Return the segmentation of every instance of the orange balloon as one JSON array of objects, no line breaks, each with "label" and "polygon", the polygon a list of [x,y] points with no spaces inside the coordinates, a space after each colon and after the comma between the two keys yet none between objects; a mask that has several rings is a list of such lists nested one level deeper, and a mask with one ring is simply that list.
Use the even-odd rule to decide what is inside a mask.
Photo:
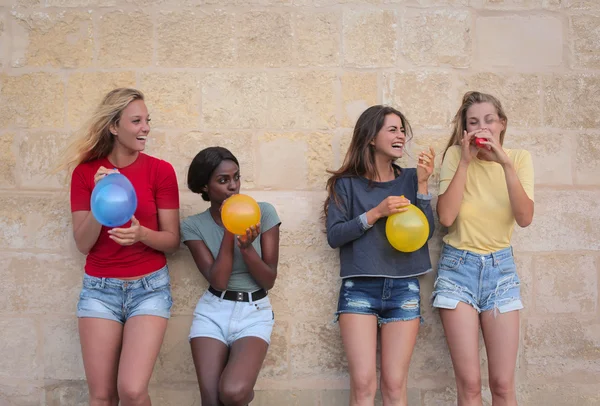
[{"label": "orange balloon", "polygon": [[245,235],[248,228],[255,225],[260,222],[261,213],[258,203],[250,196],[242,194],[236,194],[227,199],[224,203],[221,209],[221,216],[224,227],[233,234],[238,235]]}]

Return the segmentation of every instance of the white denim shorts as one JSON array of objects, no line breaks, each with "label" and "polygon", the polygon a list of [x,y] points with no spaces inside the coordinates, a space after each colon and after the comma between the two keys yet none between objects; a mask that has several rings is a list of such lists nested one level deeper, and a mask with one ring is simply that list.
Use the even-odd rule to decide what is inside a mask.
[{"label": "white denim shorts", "polygon": [[244,337],[259,337],[269,344],[274,323],[274,313],[268,296],[256,301],[242,302],[222,299],[207,290],[199,300],[194,312],[194,316],[189,336],[189,340],[200,337],[215,338],[230,347],[237,340]]}]

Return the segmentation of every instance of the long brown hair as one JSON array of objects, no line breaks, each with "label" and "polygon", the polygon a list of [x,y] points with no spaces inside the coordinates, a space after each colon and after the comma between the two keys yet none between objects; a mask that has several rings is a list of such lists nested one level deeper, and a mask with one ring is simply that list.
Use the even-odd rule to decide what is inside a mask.
[{"label": "long brown hair", "polygon": [[466,127],[467,111],[473,105],[481,103],[489,103],[493,105],[499,117],[504,122],[504,128],[501,132],[499,138],[500,143],[502,146],[506,131],[508,119],[502,106],[500,101],[495,97],[489,94],[483,93],[476,91],[469,91],[464,94],[461,105],[456,114],[453,120],[453,128],[451,136],[444,151],[444,155],[449,148],[454,145],[460,145]]},{"label": "long brown hair", "polygon": [[78,133],[74,141],[67,147],[67,151],[53,172],[58,172],[63,169],[67,169],[71,170],[79,164],[108,156],[111,152],[115,143],[114,136],[110,131],[110,126],[117,126],[121,118],[123,110],[132,102],[136,100],[144,100],[144,96],[142,92],[136,89],[126,88],[117,88],[106,94],[102,101],[97,107],[94,113]]},{"label": "long brown hair", "polygon": [[342,165],[338,170],[334,171],[328,170],[331,175],[327,182],[326,187],[328,195],[324,203],[323,213],[326,218],[328,211],[328,205],[332,199],[339,208],[340,202],[335,190],[335,186],[338,179],[345,177],[353,177],[357,176],[366,177],[370,179],[375,179],[379,176],[375,163],[375,152],[371,143],[375,138],[384,125],[385,117],[390,114],[396,114],[400,119],[406,135],[406,142],[412,137],[412,130],[408,121],[404,115],[399,111],[389,106],[377,105],[368,108],[362,113],[358,119],[354,128],[352,139]]}]

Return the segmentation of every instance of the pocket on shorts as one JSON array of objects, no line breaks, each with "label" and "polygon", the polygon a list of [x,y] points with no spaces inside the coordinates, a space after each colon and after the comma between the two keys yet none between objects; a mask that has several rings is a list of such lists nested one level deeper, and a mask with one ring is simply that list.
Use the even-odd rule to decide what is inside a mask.
[{"label": "pocket on shorts", "polygon": [[264,297],[266,298],[261,299],[252,303],[258,315],[267,320],[274,320],[274,312],[272,306],[268,297]]},{"label": "pocket on shorts", "polygon": [[498,262],[498,267],[500,271],[500,273],[505,274],[516,273],[516,265],[514,261],[514,257],[511,256],[503,259]]},{"label": "pocket on shorts", "polygon": [[454,256],[445,254],[447,255],[441,255],[438,265],[438,270],[440,269],[449,271],[453,271],[457,269],[460,265],[462,261],[463,260],[459,257]]},{"label": "pocket on shorts", "polygon": [[165,272],[158,276],[148,279],[148,286],[149,290],[154,291],[158,290],[167,289],[171,287],[170,281],[170,277],[168,272]]}]

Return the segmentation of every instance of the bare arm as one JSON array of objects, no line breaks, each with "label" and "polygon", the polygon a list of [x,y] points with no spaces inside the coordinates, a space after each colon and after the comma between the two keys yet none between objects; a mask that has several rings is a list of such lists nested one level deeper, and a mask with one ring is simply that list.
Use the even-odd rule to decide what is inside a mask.
[{"label": "bare arm", "polygon": [[277,274],[279,251],[279,224],[260,235],[262,259],[251,244],[245,247],[239,247],[244,261],[250,273],[259,285],[267,291],[273,288]]},{"label": "bare arm", "polygon": [[517,175],[517,173],[512,163],[508,162],[507,164],[503,165],[511,207],[514,216],[517,223],[520,227],[526,227],[530,225],[533,219],[534,207],[534,203],[527,195]]},{"label": "bare arm", "polygon": [[201,240],[190,240],[183,242],[189,249],[196,264],[198,269],[205,278],[215,289],[223,291],[227,289],[228,282],[231,275],[233,264],[233,253],[235,241],[233,234],[226,231],[223,239],[216,260],[205,243]]},{"label": "bare arm", "polygon": [[94,217],[90,211],[77,211],[72,213],[73,233],[74,238],[77,248],[82,254],[87,255],[97,241],[101,231],[102,226]]}]

